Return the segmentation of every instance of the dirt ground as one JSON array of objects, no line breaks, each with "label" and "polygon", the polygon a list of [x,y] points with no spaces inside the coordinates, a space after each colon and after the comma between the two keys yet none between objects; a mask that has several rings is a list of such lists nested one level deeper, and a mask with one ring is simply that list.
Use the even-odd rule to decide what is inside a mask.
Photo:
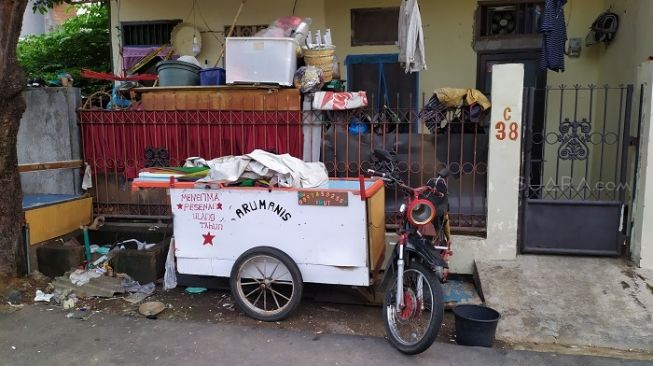
[{"label": "dirt ground", "polygon": [[[183,322],[198,322],[215,324],[219,323],[312,332],[317,339],[323,334],[341,334],[380,337],[385,337],[381,306],[373,305],[350,304],[328,301],[316,301],[314,296],[305,298],[296,311],[283,321],[277,322],[262,322],[248,317],[237,308],[229,292],[224,290],[209,290],[200,294],[189,294],[181,287],[165,292],[159,284],[154,294],[143,301],[159,301],[166,305],[166,309],[157,318]],[[6,280],[0,280],[0,294],[3,298],[0,307],[0,312],[20,311],[21,306],[32,305],[35,291],[39,289],[50,292],[49,279],[37,276],[36,278],[29,278]],[[138,304],[133,305],[125,301],[123,294],[110,298],[92,298],[78,299],[75,311],[82,309],[92,316],[101,313],[116,314],[128,317],[143,317],[138,312]],[[438,342],[455,343],[455,333],[454,318],[451,311],[446,311],[443,324],[438,336]],[[17,291],[22,294],[21,305],[8,305],[7,294]],[[324,288],[316,287],[311,292],[330,291],[329,298],[339,298],[332,287]],[[40,302],[34,305],[48,309],[61,309],[61,306]]]},{"label": "dirt ground", "polygon": [[[188,294],[181,287],[167,292],[158,289],[155,293],[144,301],[159,301],[167,305],[167,309],[159,315],[159,319],[212,323],[216,324],[221,323],[282,329],[294,331],[310,331],[317,337],[324,333],[384,337],[385,333],[382,318],[382,311],[380,306],[344,304],[329,302],[319,302],[309,299],[304,299],[296,311],[283,321],[277,322],[264,322],[253,319],[245,315],[236,307],[229,291],[209,290],[201,294]],[[97,311],[122,314],[126,316],[141,317],[138,311],[138,305],[130,304],[118,297],[107,299],[97,298],[81,299],[77,307],[84,307]],[[444,322],[437,341],[455,343],[455,331],[453,314],[449,310],[445,314]]]}]

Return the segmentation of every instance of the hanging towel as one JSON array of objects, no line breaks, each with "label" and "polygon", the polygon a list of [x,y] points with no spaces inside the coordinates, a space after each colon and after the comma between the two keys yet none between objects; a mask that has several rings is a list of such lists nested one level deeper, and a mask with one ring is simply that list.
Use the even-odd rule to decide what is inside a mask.
[{"label": "hanging towel", "polygon": [[405,72],[417,72],[427,69],[425,57],[425,53],[423,33],[421,17],[417,0],[402,0],[399,14],[398,31],[399,63],[405,63]]},{"label": "hanging towel", "polygon": [[563,8],[568,0],[546,0],[545,5],[544,14],[541,27],[541,33],[543,33],[543,43],[541,55],[541,69],[549,69],[555,71],[564,71],[565,67],[564,55],[567,38],[565,19]]}]

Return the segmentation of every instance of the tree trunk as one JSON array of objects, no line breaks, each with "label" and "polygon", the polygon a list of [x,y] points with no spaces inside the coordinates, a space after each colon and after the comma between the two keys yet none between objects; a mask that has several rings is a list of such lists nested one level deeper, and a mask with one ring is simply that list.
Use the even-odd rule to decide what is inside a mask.
[{"label": "tree trunk", "polygon": [[22,25],[23,16],[28,0],[2,0],[0,4],[0,275],[16,275],[19,267],[18,262],[22,260],[21,252],[22,194],[17,164],[17,152],[16,147],[18,130],[21,117],[25,109],[25,104],[22,94],[25,83],[22,71],[17,63],[16,48]]}]

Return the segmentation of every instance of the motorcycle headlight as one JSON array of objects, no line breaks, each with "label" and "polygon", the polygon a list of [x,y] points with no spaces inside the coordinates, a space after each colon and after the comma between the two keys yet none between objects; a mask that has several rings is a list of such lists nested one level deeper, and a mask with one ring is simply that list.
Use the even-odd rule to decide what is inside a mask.
[{"label": "motorcycle headlight", "polygon": [[434,218],[436,214],[436,209],[434,205],[428,200],[422,199],[418,199],[411,202],[408,207],[408,219],[413,225],[420,226],[430,223]]},{"label": "motorcycle headlight", "polygon": [[399,209],[400,214],[401,213],[404,213],[406,211],[406,207],[405,203],[402,203]]}]

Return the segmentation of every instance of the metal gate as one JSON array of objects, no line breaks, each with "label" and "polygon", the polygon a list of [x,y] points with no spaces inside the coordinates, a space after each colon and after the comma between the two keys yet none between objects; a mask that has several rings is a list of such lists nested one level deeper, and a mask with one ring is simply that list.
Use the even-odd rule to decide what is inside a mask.
[{"label": "metal gate", "polygon": [[632,201],[634,169],[632,162],[636,160],[637,149],[630,149],[636,140],[631,137],[631,120],[634,104],[634,89],[632,85],[615,87],[590,85],[586,87],[576,85],[572,87],[561,86],[556,88],[547,87],[543,90],[531,88],[525,89],[523,167],[521,191],[520,239],[522,253],[578,254],[615,256],[622,253],[626,230],[628,213]]}]

